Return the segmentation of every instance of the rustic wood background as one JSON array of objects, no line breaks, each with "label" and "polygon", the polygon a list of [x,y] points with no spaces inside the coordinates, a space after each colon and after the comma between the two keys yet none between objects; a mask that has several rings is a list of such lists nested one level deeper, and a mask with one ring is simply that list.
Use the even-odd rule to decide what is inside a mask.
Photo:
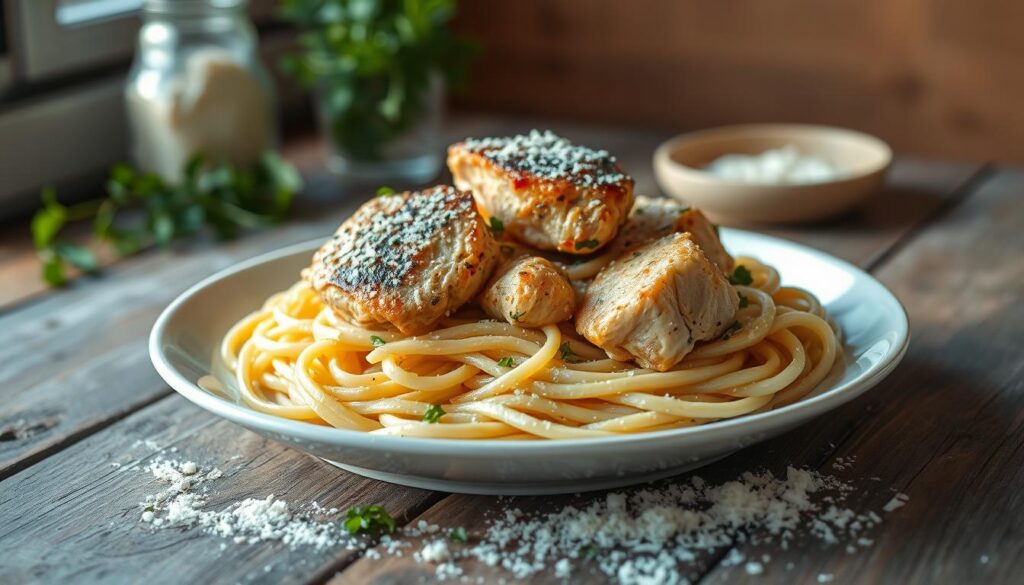
[{"label": "rustic wood background", "polygon": [[1006,162],[1024,162],[1024,3],[1019,0],[627,0],[491,0],[461,3],[458,28],[485,45],[470,90],[460,103],[524,112],[680,130],[743,122],[785,121],[841,125],[879,135],[901,152]]}]

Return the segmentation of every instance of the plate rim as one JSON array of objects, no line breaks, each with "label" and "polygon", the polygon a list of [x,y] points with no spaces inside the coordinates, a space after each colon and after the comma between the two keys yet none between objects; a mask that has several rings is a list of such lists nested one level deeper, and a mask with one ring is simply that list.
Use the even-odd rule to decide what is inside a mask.
[{"label": "plate rim", "polygon": [[322,244],[323,238],[308,240],[263,253],[220,270],[196,283],[177,296],[159,315],[150,332],[148,346],[151,361],[161,378],[179,394],[204,410],[235,423],[306,442],[322,443],[365,450],[411,454],[482,457],[566,451],[571,453],[659,442],[705,439],[711,441],[729,438],[738,432],[747,435],[766,432],[794,423],[809,420],[836,408],[869,390],[890,374],[905,356],[910,340],[909,320],[906,309],[897,296],[875,277],[852,263],[806,245],[783,238],[735,228],[722,227],[722,233],[752,236],[817,257],[868,280],[878,286],[898,310],[898,322],[892,324],[897,334],[893,350],[859,377],[829,389],[822,393],[776,409],[698,426],[601,437],[536,441],[504,441],[500,439],[447,439],[378,435],[352,430],[316,425],[270,415],[214,396],[183,375],[172,365],[162,349],[165,332],[177,313],[190,299],[209,286],[243,271],[306,250],[313,251]]}]

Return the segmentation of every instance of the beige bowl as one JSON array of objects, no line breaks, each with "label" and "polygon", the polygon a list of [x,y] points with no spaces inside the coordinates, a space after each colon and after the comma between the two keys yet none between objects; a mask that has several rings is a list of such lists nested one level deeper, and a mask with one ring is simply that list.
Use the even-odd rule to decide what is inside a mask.
[{"label": "beige bowl", "polygon": [[[792,223],[826,219],[847,211],[879,189],[892,159],[892,152],[887,144],[876,138],[856,131],[824,126],[785,124],[753,124],[717,128],[680,135],[662,144],[654,153],[654,169],[659,185],[668,194],[701,209],[714,220],[753,223]],[[756,154],[794,144],[801,152],[826,157],[842,171],[842,178],[826,182],[779,184],[749,183],[723,179],[701,169],[720,156],[727,154]]]}]

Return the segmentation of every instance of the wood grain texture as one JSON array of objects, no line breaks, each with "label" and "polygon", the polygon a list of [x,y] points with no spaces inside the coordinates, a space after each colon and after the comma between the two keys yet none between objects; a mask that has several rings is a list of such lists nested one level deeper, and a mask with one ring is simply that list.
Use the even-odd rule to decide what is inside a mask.
[{"label": "wood grain texture", "polygon": [[400,524],[442,497],[432,492],[384,484],[349,474],[205,413],[176,395],[145,409],[0,484],[0,550],[6,551],[0,567],[0,583],[269,583],[305,583],[328,576],[354,558],[359,552],[340,548],[319,550],[309,547],[292,549],[278,541],[242,545],[181,527],[156,530],[140,520],[142,501],[167,487],[143,468],[156,457],[167,457],[220,468],[225,476],[203,485],[210,487],[208,508],[218,510],[244,498],[263,498],[272,494],[297,508],[315,501],[326,508],[378,503],[385,506]]},{"label": "wood grain texture", "polygon": [[746,122],[805,122],[847,126],[879,135],[902,152],[1010,162],[1024,161],[1024,79],[1018,62],[1024,43],[1016,25],[1024,16],[1022,5],[1011,0],[885,2],[881,0],[823,2],[803,0],[704,2],[697,0],[502,0],[460,4],[459,28],[485,46],[464,103],[527,113],[691,129]]}]

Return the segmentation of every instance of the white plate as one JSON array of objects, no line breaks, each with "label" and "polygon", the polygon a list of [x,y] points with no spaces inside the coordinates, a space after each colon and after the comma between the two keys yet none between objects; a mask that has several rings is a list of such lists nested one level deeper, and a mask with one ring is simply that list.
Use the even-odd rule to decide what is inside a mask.
[{"label": "white plate", "polygon": [[263,414],[202,390],[194,382],[211,371],[212,357],[224,334],[234,322],[260,305],[266,297],[293,284],[321,241],[300,244],[261,256],[214,275],[187,290],[160,315],[150,335],[150,355],[158,372],[175,390],[200,407],[258,433],[324,459],[354,473],[399,484],[443,491],[483,494],[549,494],[612,488],[670,476],[712,462],[737,450],[782,433],[857,397],[887,376],[905,354],[908,338],[908,319],[898,300],[879,282],[851,264],[815,250],[783,240],[740,230],[722,229],[723,242],[733,254],[754,256],[778,268],[784,284],[802,287],[817,295],[844,331],[845,360],[808,398],[783,408],[697,427],[603,438],[550,441],[468,441],[382,436],[319,426]]}]

